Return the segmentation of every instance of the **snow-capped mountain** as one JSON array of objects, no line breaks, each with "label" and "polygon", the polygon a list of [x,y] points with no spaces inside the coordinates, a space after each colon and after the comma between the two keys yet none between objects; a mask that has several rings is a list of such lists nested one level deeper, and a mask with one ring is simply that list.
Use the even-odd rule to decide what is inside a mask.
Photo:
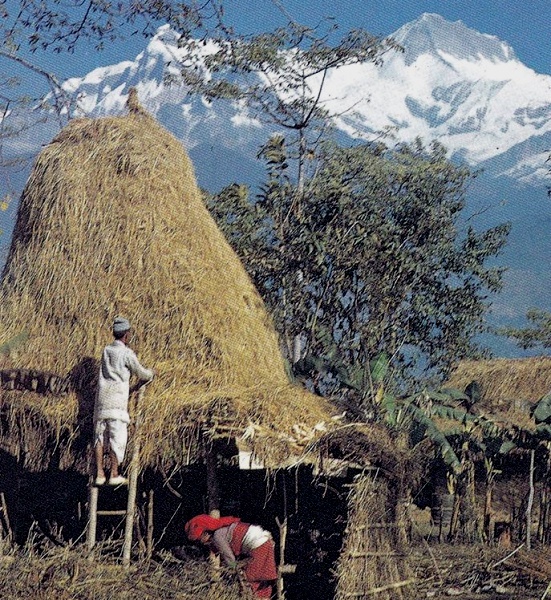
[{"label": "snow-capped mountain", "polygon": [[[397,141],[411,141],[418,137],[428,142],[435,139],[473,166],[485,165],[490,160],[494,175],[505,174],[519,181],[530,182],[547,178],[546,154],[551,146],[551,76],[536,73],[521,63],[509,45],[493,36],[479,33],[458,22],[452,23],[435,14],[423,14],[419,19],[403,26],[391,36],[405,51],[388,53],[382,66],[366,63],[333,69],[325,80],[321,97],[327,108],[334,114],[337,127],[351,137],[371,138],[383,130],[392,132]],[[180,138],[194,155],[193,150],[213,143],[244,155],[254,150],[265,137],[265,131],[243,106],[219,103],[212,105],[188,96],[184,86],[164,84],[165,75],[177,72],[177,64],[185,56],[177,46],[177,35],[163,26],[135,60],[96,69],[83,77],[67,80],[65,87],[79,97],[81,112],[93,116],[123,112],[129,87],[136,86],[143,105]]]},{"label": "snow-capped mountain", "polygon": [[[427,140],[437,139],[453,153],[462,156],[470,165],[477,165],[500,156],[504,158],[507,152],[528,140],[542,140],[542,151],[550,147],[551,117],[551,76],[538,74],[521,63],[510,46],[492,36],[481,34],[468,28],[461,22],[451,23],[434,14],[424,14],[419,19],[400,28],[392,37],[404,48],[404,52],[389,55],[381,68],[369,64],[347,67],[340,72],[331,74],[327,87],[337,89],[337,81],[342,81],[335,104],[343,97],[357,104],[356,115],[339,119],[341,126],[354,136],[356,131],[368,136],[383,128],[394,128],[398,140],[411,141],[417,137]],[[530,156],[523,155],[512,165],[507,165],[511,175],[529,177],[538,174],[540,156],[533,160],[538,152],[536,146]],[[367,95],[370,102],[361,102]]]}]

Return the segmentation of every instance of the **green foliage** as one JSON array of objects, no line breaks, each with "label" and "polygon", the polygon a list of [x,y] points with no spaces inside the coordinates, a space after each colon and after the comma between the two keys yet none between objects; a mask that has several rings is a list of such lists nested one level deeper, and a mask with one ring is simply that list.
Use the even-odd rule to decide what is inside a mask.
[{"label": "green foliage", "polygon": [[66,52],[73,52],[78,44],[84,40],[96,43],[96,49],[101,49],[107,44],[123,38],[124,24],[129,25],[126,29],[127,34],[138,33],[146,37],[153,35],[160,24],[167,23],[184,35],[205,26],[206,19],[219,24],[222,13],[222,2],[218,0],[206,0],[200,4],[193,1],[157,0],[153,2],[110,2],[106,0],[90,0],[86,2],[75,0],[45,2],[41,0],[27,0],[19,2],[0,3],[0,16],[3,23],[1,30],[4,49],[16,52],[24,42],[32,51],[49,49],[59,53]]},{"label": "green foliage", "polygon": [[386,352],[394,368],[435,368],[443,372],[452,361],[478,353],[472,337],[485,329],[484,316],[488,306],[487,295],[500,289],[502,271],[485,264],[503,248],[509,228],[505,224],[482,232],[460,225],[466,184],[473,175],[466,169],[452,165],[439,145],[426,149],[420,143],[391,150],[381,145],[365,144],[349,148],[327,145],[320,157],[315,174],[300,191],[289,179],[284,140],[280,135],[269,141],[260,153],[267,161],[267,180],[256,200],[247,199],[244,188],[232,185],[211,199],[211,210],[241,258],[268,305],[290,351],[296,335],[304,339],[303,353],[344,366],[348,379],[364,390],[373,385],[368,376],[370,361]]},{"label": "green foliage", "polygon": [[551,348],[551,312],[538,309],[532,309],[527,312],[527,319],[533,325],[525,328],[502,328],[497,331],[502,335],[505,335],[516,340],[517,344],[524,349],[540,346],[543,348]]},{"label": "green foliage", "polygon": [[551,422],[551,392],[542,397],[534,409],[533,416],[540,432],[550,439],[551,439]]}]

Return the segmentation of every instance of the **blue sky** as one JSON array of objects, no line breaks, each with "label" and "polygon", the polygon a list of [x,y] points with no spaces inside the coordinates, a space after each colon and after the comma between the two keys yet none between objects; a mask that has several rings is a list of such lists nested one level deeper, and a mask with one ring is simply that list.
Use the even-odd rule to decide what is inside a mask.
[{"label": "blue sky", "polygon": [[[530,0],[523,2],[515,0],[225,0],[226,17],[239,29],[246,32],[262,31],[273,26],[284,24],[284,10],[299,22],[314,26],[324,17],[332,17],[343,31],[357,27],[361,27],[376,35],[389,35],[406,23],[416,19],[424,12],[436,13],[451,21],[461,20],[466,25],[483,33],[494,35],[510,44],[521,61],[539,73],[551,74],[551,0]],[[120,42],[99,53],[83,49],[72,56],[37,56],[44,67],[52,68],[66,76],[80,76],[95,67],[133,58],[145,45],[144,39],[134,35],[124,42]]]}]

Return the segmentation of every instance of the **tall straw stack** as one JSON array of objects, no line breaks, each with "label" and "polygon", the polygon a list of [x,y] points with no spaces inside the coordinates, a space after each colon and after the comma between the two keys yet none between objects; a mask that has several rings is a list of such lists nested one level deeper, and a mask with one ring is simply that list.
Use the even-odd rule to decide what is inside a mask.
[{"label": "tall straw stack", "polygon": [[[277,466],[288,460],[332,422],[329,404],[289,382],[275,331],[258,292],[203,204],[190,160],[179,142],[142,109],[134,107],[127,116],[74,120],[40,153],[22,196],[12,242],[0,287],[0,343],[25,331],[29,336],[4,359],[1,390],[2,444],[12,452],[24,452],[27,468],[43,468],[56,444],[62,466],[79,462],[74,450],[90,422],[98,360],[104,345],[112,339],[110,329],[114,315],[125,315],[135,327],[132,345],[144,365],[153,368],[158,375],[147,391],[142,409],[142,464],[185,464],[198,458],[200,437],[244,435],[253,451],[268,466]],[[61,385],[50,386],[54,393],[38,393],[36,382],[45,373],[56,374]],[[9,376],[12,369],[27,370],[26,376]],[[66,388],[65,396],[54,392]]]},{"label": "tall straw stack", "polygon": [[353,598],[376,598],[380,600],[404,600],[408,598],[417,598],[413,578],[404,549],[399,546],[394,511],[388,480],[372,473],[358,478],[351,490],[349,501],[349,514],[343,547],[336,569],[338,583],[335,598],[339,600],[347,600]]}]

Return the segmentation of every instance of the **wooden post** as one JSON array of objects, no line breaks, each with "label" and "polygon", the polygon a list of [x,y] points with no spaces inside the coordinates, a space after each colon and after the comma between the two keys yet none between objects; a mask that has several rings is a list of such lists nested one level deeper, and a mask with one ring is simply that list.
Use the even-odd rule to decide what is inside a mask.
[{"label": "wooden post", "polygon": [[0,510],[1,514],[0,525],[0,555],[2,555],[6,546],[10,547],[13,541],[13,536],[12,532],[8,513],[7,504],[5,498],[4,492],[0,492]]},{"label": "wooden post", "polygon": [[98,490],[98,487],[94,485],[89,485],[89,517],[87,531],[87,546],[89,551],[91,551],[95,545],[96,541],[97,521]]},{"label": "wooden post", "polygon": [[535,451],[533,448],[530,452],[529,484],[529,493],[526,511],[526,536],[525,541],[526,549],[529,550],[531,549],[531,529],[532,513],[532,509],[534,494],[534,471],[535,455]]},{"label": "wooden post", "polygon": [[132,537],[135,518],[136,507],[137,485],[139,470],[139,454],[140,450],[139,431],[141,423],[140,414],[142,401],[146,385],[142,385],[139,389],[134,411],[135,415],[135,424],[133,440],[133,450],[129,470],[128,495],[124,538],[123,547],[123,567],[128,568],[130,564],[130,558],[132,543]]},{"label": "wooden post", "polygon": [[276,522],[278,526],[280,535],[279,560],[278,574],[276,587],[277,589],[277,600],[284,600],[283,568],[285,564],[285,550],[287,531],[287,520],[285,517],[281,523],[276,516]]},{"label": "wooden post", "polygon": [[146,550],[146,558],[148,561],[151,560],[153,549],[153,542],[154,520],[154,491],[152,488],[149,492],[148,499],[147,522]]},{"label": "wooden post", "polygon": [[484,510],[484,534],[486,538],[486,542],[490,545],[493,545],[494,541],[494,531],[495,527],[494,518],[492,512],[492,504],[495,473],[493,462],[491,458],[486,458],[485,461],[486,484]]},{"label": "wooden post", "polygon": [[278,526],[280,535],[279,556],[278,576],[276,582],[277,600],[285,600],[284,587],[284,582],[283,575],[288,574],[293,574],[296,570],[296,565],[292,564],[285,564],[285,552],[287,532],[287,518],[284,518],[282,522],[276,517],[276,522]]},{"label": "wooden post", "polygon": [[[207,505],[208,513],[211,517],[220,518],[220,503],[216,456],[211,447],[204,442],[203,448],[206,467],[207,491]],[[217,585],[220,579],[220,557],[212,550],[209,554],[209,560],[211,567],[211,573],[212,581]]]},{"label": "wooden post", "polygon": [[205,447],[205,457],[207,474],[207,499],[208,513],[213,517],[220,518],[220,501],[218,480],[217,473],[217,465],[216,456],[212,449],[213,448]]}]

